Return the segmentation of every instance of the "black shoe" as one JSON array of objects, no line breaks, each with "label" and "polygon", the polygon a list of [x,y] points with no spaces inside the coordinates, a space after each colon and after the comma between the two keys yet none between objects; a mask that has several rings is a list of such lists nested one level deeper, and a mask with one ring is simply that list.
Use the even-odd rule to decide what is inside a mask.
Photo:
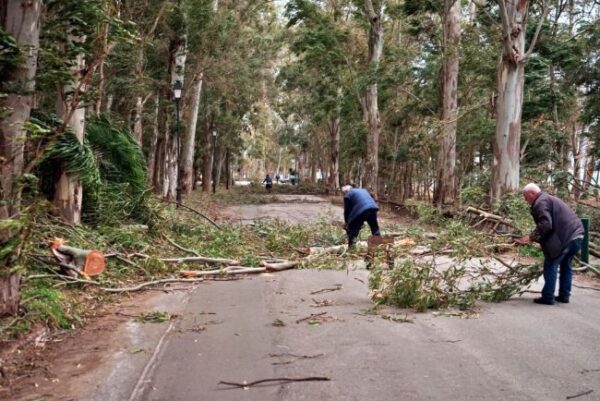
[{"label": "black shoe", "polygon": [[562,303],[569,303],[570,301],[570,299],[568,297],[558,296],[556,298],[555,296],[555,301]]},{"label": "black shoe", "polygon": [[538,298],[535,298],[533,302],[538,304],[549,305],[553,305],[554,303],[554,301],[553,300],[549,300],[545,299],[542,297]]}]

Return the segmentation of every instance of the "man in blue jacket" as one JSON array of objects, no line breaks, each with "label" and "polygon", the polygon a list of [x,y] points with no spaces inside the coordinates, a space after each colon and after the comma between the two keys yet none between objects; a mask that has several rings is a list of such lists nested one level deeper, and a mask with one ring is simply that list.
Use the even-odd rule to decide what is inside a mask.
[{"label": "man in blue jacket", "polygon": [[366,189],[358,188],[354,188],[349,185],[342,187],[344,195],[344,216],[345,226],[348,237],[348,244],[349,248],[353,248],[364,222],[367,222],[371,230],[372,235],[379,236],[380,232],[377,220],[377,215],[378,207],[375,201]]},{"label": "man in blue jacket", "polygon": [[[531,213],[536,225],[534,230],[529,235],[516,240],[521,244],[526,244],[532,241],[540,243],[544,256],[543,278],[545,283],[542,291],[542,297],[533,301],[539,304],[552,305],[556,301],[569,304],[572,284],[572,260],[581,247],[584,231],[583,225],[572,209],[561,200],[544,192],[534,182],[524,186],[523,195],[527,203],[531,205]],[[559,295],[554,297],[557,278],[557,270],[560,265]]]}]

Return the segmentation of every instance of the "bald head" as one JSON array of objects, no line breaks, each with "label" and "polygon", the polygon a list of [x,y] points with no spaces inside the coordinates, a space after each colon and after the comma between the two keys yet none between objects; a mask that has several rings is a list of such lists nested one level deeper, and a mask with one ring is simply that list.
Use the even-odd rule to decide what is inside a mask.
[{"label": "bald head", "polygon": [[351,190],[352,188],[352,186],[350,185],[346,185],[341,188],[343,193],[345,194]]},{"label": "bald head", "polygon": [[537,184],[533,183],[528,183],[523,189],[523,195],[527,203],[531,205],[537,198],[541,192],[540,188]]}]

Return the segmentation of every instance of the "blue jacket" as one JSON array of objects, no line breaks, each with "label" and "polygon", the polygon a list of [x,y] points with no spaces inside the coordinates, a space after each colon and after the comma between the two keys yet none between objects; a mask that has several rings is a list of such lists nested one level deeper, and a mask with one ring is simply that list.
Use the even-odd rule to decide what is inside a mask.
[{"label": "blue jacket", "polygon": [[353,188],[344,195],[344,217],[345,223],[349,224],[351,222],[362,213],[368,210],[378,210],[377,204],[366,189],[358,188]]}]

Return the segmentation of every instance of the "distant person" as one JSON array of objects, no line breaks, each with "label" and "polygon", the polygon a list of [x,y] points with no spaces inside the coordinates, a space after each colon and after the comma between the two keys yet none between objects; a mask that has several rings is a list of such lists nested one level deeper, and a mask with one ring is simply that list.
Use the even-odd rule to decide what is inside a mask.
[{"label": "distant person", "polygon": [[266,192],[270,192],[272,187],[273,182],[269,174],[268,173],[263,181],[263,185],[264,183],[265,185]]},{"label": "distant person", "polygon": [[[555,301],[568,304],[570,300],[572,281],[572,260],[581,247],[584,234],[584,229],[580,220],[569,206],[558,198],[541,191],[538,185],[529,182],[523,189],[523,195],[526,201],[531,207],[531,214],[536,225],[534,230],[530,234],[516,240],[520,244],[528,244],[531,240],[540,243],[544,256],[544,263],[543,270],[544,284],[541,297],[533,300],[537,304],[552,305]],[[554,296],[557,278],[557,270],[560,265],[559,289],[557,298]]]},{"label": "distant person", "polygon": [[354,188],[349,185],[345,185],[342,189],[344,196],[344,215],[345,227],[348,238],[348,247],[351,248],[355,246],[359,233],[364,223],[367,222],[371,230],[372,235],[379,236],[380,234],[377,218],[378,207],[375,201],[366,189],[360,188]]},{"label": "distant person", "polygon": [[289,171],[289,180],[292,185],[295,185],[296,183],[296,171],[290,168]]},{"label": "distant person", "polygon": [[281,178],[279,174],[280,173],[276,173],[275,179],[277,184],[278,183],[279,185],[280,178]]}]

